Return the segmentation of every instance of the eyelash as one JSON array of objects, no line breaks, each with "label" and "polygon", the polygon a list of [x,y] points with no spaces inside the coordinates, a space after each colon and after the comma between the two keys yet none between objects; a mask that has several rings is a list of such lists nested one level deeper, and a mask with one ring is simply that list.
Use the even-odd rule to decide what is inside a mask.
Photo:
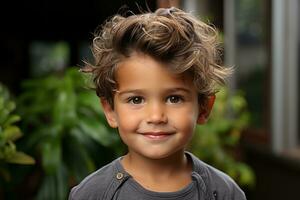
[{"label": "eyelash", "polygon": [[129,97],[127,100],[128,103],[135,104],[142,104],[140,103],[134,103],[135,100],[144,101],[144,98],[140,96],[131,96],[133,97]]},{"label": "eyelash", "polygon": [[[180,103],[184,101],[184,97],[180,95],[172,95],[168,96],[166,100],[167,100],[168,103],[175,104]],[[174,101],[174,97],[176,101],[177,102],[171,102],[172,100],[171,101],[172,97]]]},{"label": "eyelash", "polygon": [[[180,103],[184,101],[184,97],[180,95],[171,95],[167,97],[166,100],[167,103],[174,104]],[[139,96],[132,96],[127,99],[127,103],[136,104],[141,104],[145,102],[143,101],[145,101],[143,97]],[[173,101],[175,100],[175,102],[171,102]]]}]

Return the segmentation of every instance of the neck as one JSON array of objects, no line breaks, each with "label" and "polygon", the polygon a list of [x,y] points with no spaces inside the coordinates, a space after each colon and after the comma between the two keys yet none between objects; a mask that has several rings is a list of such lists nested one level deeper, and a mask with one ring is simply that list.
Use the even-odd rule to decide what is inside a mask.
[{"label": "neck", "polygon": [[186,172],[190,173],[191,167],[184,153],[184,150],[181,150],[165,158],[157,159],[153,159],[145,157],[139,154],[133,153],[135,152],[130,152],[126,155],[122,161],[122,164],[126,171],[130,174],[136,179],[142,178],[143,179],[151,179],[156,180],[163,179],[167,179],[171,177],[175,177],[179,174],[186,173]]}]

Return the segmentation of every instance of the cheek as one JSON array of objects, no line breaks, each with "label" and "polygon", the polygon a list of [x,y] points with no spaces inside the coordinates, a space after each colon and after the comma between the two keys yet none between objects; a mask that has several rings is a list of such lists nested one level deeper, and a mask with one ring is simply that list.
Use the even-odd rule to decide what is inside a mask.
[{"label": "cheek", "polygon": [[137,129],[138,123],[139,122],[138,117],[136,114],[131,114],[125,110],[121,110],[123,111],[119,111],[117,117],[118,128],[121,133],[121,134],[132,131],[136,129]]},{"label": "cheek", "polygon": [[175,126],[188,134],[189,133],[191,133],[192,134],[197,124],[198,113],[197,113],[193,110],[188,110],[184,112],[182,112],[179,114],[173,113],[175,114],[171,115],[171,119],[170,119]]}]

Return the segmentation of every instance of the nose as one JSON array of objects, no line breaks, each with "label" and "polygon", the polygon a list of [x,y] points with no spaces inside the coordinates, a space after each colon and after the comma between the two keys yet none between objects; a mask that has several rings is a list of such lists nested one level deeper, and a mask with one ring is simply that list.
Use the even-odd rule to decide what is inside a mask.
[{"label": "nose", "polygon": [[147,123],[152,124],[163,124],[168,122],[168,119],[165,107],[162,103],[152,103],[148,105],[147,112]]}]

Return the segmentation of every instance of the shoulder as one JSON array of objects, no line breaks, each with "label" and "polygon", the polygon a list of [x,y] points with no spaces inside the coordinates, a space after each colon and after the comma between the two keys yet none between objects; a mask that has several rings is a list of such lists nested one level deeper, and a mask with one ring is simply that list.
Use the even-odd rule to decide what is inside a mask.
[{"label": "shoulder", "polygon": [[102,199],[103,195],[105,195],[105,192],[113,180],[113,177],[116,171],[116,164],[117,160],[115,160],[110,163],[99,169],[86,177],[77,185],[72,188],[70,193],[69,196],[69,200],[98,199]]},{"label": "shoulder", "polygon": [[191,153],[188,153],[192,159],[194,165],[194,169],[197,174],[199,174],[204,181],[209,191],[213,193],[214,197],[215,196],[221,197],[221,199],[244,200],[246,199],[244,192],[241,189],[232,178],[223,172],[208,164],[202,161]]}]

